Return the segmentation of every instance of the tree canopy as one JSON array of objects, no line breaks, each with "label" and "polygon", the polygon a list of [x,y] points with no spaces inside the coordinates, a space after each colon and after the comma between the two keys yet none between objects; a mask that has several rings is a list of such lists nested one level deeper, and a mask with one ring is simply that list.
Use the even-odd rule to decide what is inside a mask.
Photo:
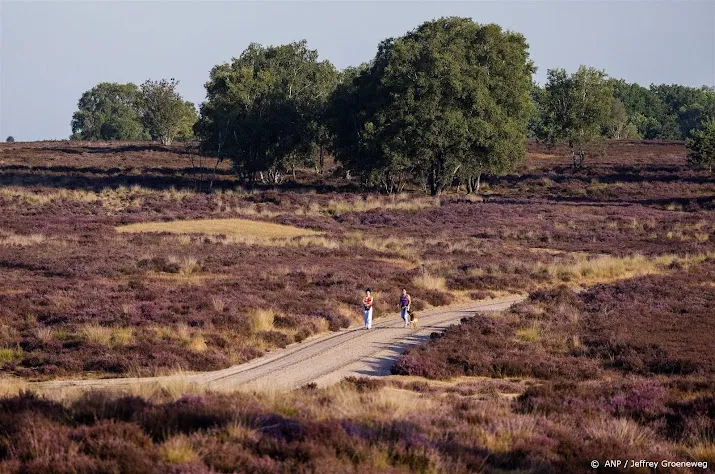
[{"label": "tree canopy", "polygon": [[72,138],[83,140],[140,140],[150,138],[141,123],[142,110],[139,90],[137,86],[131,83],[123,84],[103,82],[82,94],[78,104],[78,109],[74,114],[72,120]]},{"label": "tree canopy", "polygon": [[522,35],[504,31],[497,25],[479,25],[466,18],[451,17],[427,22],[401,38],[384,40],[371,64],[350,71],[335,94],[333,120],[336,156],[346,166],[362,173],[366,180],[379,183],[389,192],[399,190],[408,174],[416,175],[435,196],[458,175],[470,179],[487,173],[501,173],[513,167],[524,155],[523,141],[531,112],[531,76],[535,69],[528,56],[528,45]]},{"label": "tree canopy", "polygon": [[305,164],[315,157],[315,149],[324,147],[327,139],[322,117],[325,112],[328,99],[338,81],[338,72],[329,61],[319,61],[317,51],[309,49],[305,40],[286,45],[266,47],[253,43],[237,58],[228,63],[214,67],[206,84],[207,100],[200,107],[200,118],[195,128],[196,134],[202,139],[202,149],[233,160],[235,170],[240,177],[251,183],[258,179],[275,183],[281,181],[285,172],[299,164]]},{"label": "tree canopy", "polygon": [[103,82],[82,94],[72,120],[73,140],[158,140],[167,145],[174,140],[200,139],[202,152],[216,157],[215,170],[223,159],[231,159],[235,173],[246,183],[281,183],[287,172],[312,165],[322,173],[325,153],[332,153],[348,175],[358,175],[365,186],[378,187],[387,193],[398,192],[409,184],[421,186],[435,196],[454,183],[466,185],[467,192],[478,191],[482,175],[501,175],[515,169],[525,155],[524,138],[534,137],[552,145],[562,141],[571,147],[574,168],[581,166],[589,144],[604,138],[688,140],[694,161],[707,163],[707,148],[708,118],[715,118],[715,88],[661,84],[647,87],[608,77],[605,71],[585,66],[570,74],[564,69],[549,69],[544,88],[533,82],[535,69],[525,37],[494,24],[478,24],[468,18],[450,17],[425,22],[402,36],[382,40],[372,61],[340,71],[301,41],[275,46],[251,43],[238,57],[212,68],[205,86],[207,97],[198,114],[193,104],[181,99],[175,79],[144,82],[141,86]]},{"label": "tree canopy", "polygon": [[612,114],[613,101],[611,85],[607,82],[605,72],[591,67],[582,66],[570,76],[564,69],[551,69],[547,71],[547,82],[544,89],[541,126],[537,133],[540,138],[551,144],[562,141],[567,143],[572,149],[574,167],[582,165],[584,158],[584,147],[602,136],[602,129],[607,128]]},{"label": "tree canopy", "polygon": [[193,126],[197,119],[197,115],[194,105],[189,102],[185,102],[175,90],[179,82],[172,80],[147,81],[139,87],[132,83],[123,84],[103,82],[82,94],[78,104],[78,110],[72,115],[72,139],[81,140],[143,140],[156,139],[165,144],[170,143],[174,138],[189,139],[193,137]]},{"label": "tree canopy", "polygon": [[686,142],[687,147],[691,150],[690,158],[691,162],[707,167],[711,173],[712,168],[715,163],[715,117],[709,119],[703,123],[700,129],[692,130],[689,137]]},{"label": "tree canopy", "polygon": [[691,130],[696,129],[706,117],[715,116],[715,89],[708,87],[697,88],[678,85],[652,85],[648,88],[635,84],[630,84],[622,80],[611,79],[614,97],[620,100],[623,104],[630,121],[637,129],[638,135],[646,139],[684,140],[688,137]]},{"label": "tree canopy", "polygon": [[179,81],[163,79],[158,81],[148,80],[141,85],[140,91],[142,114],[142,122],[145,128],[152,138],[158,140],[163,144],[168,145],[177,137],[185,139],[190,138],[193,134],[192,128],[197,116],[194,106],[191,102],[184,101],[176,90]]}]

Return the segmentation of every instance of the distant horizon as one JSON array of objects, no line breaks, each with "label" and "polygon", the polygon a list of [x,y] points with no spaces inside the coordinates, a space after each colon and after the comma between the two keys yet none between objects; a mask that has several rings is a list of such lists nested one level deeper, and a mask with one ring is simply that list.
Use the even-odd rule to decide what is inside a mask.
[{"label": "distant horizon", "polygon": [[53,3],[6,1],[0,3],[0,140],[12,135],[18,141],[67,140],[71,133],[70,121],[81,94],[101,82],[140,83],[147,79],[175,78],[180,81],[179,93],[198,107],[205,99],[204,85],[213,66],[231,61],[252,42],[270,46],[306,39],[310,47],[341,70],[373,59],[380,40],[405,34],[425,21],[445,16],[467,16],[479,23],[495,23],[506,29],[523,34],[530,45],[531,58],[538,69],[534,79],[543,86],[547,69],[562,68],[572,72],[581,64],[603,69],[611,77],[647,87],[651,84],[677,84],[694,87],[715,86],[715,2],[605,2],[441,2],[259,2],[191,2],[91,2]]}]

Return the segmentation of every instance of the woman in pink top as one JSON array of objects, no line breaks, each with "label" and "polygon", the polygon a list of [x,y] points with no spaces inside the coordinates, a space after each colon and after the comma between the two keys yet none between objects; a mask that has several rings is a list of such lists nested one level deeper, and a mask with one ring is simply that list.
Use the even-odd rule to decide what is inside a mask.
[{"label": "woman in pink top", "polygon": [[365,292],[366,296],[363,299],[363,311],[364,315],[365,329],[371,329],[372,325],[373,305],[373,298],[371,295],[371,291],[368,287]]}]

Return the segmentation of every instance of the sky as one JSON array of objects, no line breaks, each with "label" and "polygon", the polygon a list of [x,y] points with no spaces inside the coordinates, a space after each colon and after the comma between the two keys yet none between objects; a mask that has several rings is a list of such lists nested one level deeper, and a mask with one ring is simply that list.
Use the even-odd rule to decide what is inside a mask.
[{"label": "sky", "polygon": [[305,38],[310,48],[317,49],[322,59],[328,59],[340,69],[372,59],[381,40],[405,34],[423,22],[445,16],[465,16],[479,23],[497,23],[506,29],[522,33],[530,45],[530,54],[538,69],[535,79],[543,85],[547,69],[559,67],[573,72],[581,63],[603,69],[611,76],[646,85],[675,83],[693,86],[715,85],[715,1],[538,1],[466,1],[454,2],[398,1],[282,1],[240,2],[102,1],[71,1],[45,2],[0,0],[0,140],[12,135],[18,141],[69,138],[71,118],[81,94],[100,82],[143,83],[146,79],[177,78],[181,95],[198,106],[205,98],[204,86],[212,67],[238,57],[250,42],[276,46]]}]

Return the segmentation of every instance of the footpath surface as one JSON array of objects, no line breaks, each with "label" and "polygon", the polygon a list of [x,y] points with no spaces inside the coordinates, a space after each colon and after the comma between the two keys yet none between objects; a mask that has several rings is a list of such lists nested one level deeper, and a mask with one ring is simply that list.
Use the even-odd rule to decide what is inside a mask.
[{"label": "footpath surface", "polygon": [[139,385],[167,386],[173,384],[183,384],[218,391],[229,391],[244,387],[248,388],[288,390],[313,382],[321,386],[333,384],[348,376],[380,376],[389,375],[391,366],[405,349],[428,342],[430,333],[442,331],[451,325],[458,324],[462,318],[472,316],[477,312],[495,312],[502,311],[522,300],[523,296],[513,295],[487,301],[461,305],[436,308],[419,313],[419,325],[417,329],[407,329],[397,314],[374,320],[372,330],[366,330],[361,327],[352,327],[336,332],[316,336],[245,363],[217,371],[189,374],[179,374],[160,377],[62,380],[30,384],[45,393],[75,391],[79,390],[135,388]]}]

